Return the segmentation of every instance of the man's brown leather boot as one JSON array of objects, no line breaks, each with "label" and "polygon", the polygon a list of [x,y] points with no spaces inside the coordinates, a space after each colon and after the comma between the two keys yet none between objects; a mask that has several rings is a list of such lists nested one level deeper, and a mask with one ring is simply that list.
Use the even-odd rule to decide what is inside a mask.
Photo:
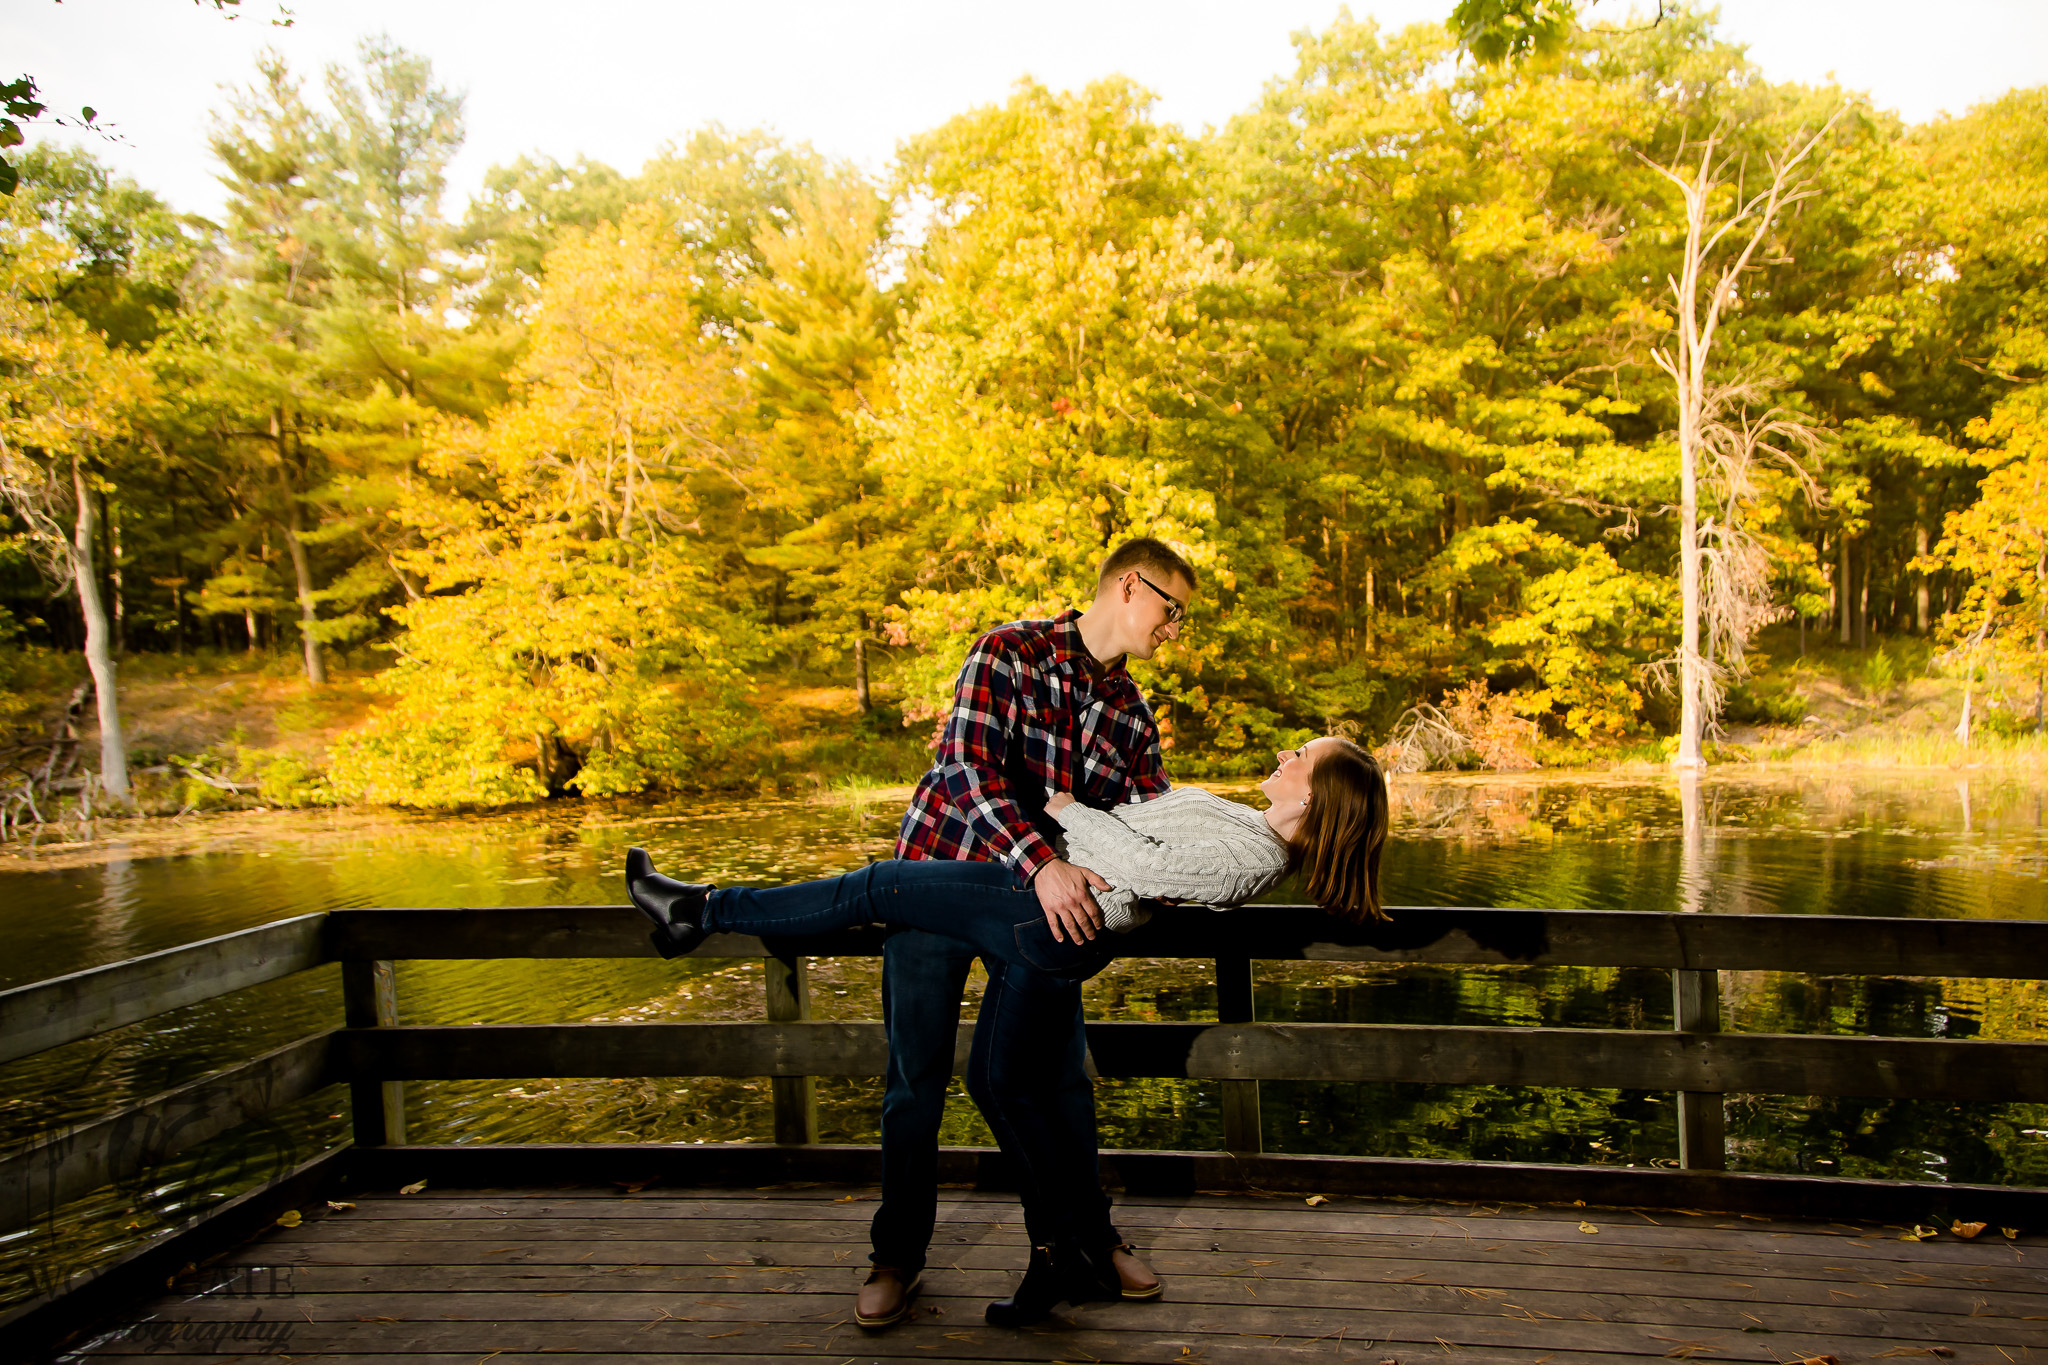
[{"label": "man's brown leather boot", "polygon": [[1137,1255],[1130,1243],[1122,1243],[1112,1248],[1110,1258],[1118,1278],[1121,1298],[1125,1301],[1145,1301],[1157,1298],[1163,1293],[1163,1285],[1160,1279]]},{"label": "man's brown leather boot", "polygon": [[855,1314],[856,1325],[865,1330],[880,1330],[902,1320],[910,1314],[913,1301],[921,1287],[921,1275],[910,1278],[907,1283],[899,1270],[894,1267],[876,1265],[859,1290]]}]

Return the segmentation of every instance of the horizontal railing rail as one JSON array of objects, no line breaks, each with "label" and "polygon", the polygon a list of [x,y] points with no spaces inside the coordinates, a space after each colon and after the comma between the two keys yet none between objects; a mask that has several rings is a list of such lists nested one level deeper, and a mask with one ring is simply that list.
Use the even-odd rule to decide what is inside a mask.
[{"label": "horizontal railing rail", "polygon": [[[1986,1101],[2048,1102],[2048,1043],[1762,1034],[1685,1034],[1656,1030],[1348,1024],[1237,1024],[1093,1022],[1086,1029],[1097,1074],[1104,1077],[1433,1083]],[[337,1065],[355,1078],[418,1080],[639,1077],[874,1077],[887,1065],[883,1026],[866,1022],[676,1023],[412,1026],[344,1031],[335,1040]],[[963,1067],[972,1027],[961,1026],[955,1064]]]},{"label": "horizontal railing rail", "polygon": [[[1393,908],[1391,922],[1346,926],[1311,906],[1259,905],[1255,912],[1163,911],[1119,944],[1123,955],[1137,957],[1642,967],[1687,970],[1769,970],[1834,975],[1898,975],[2048,979],[2048,921],[1915,919],[1804,915],[1729,915],[1487,908]],[[356,960],[639,957],[652,955],[644,919],[632,907],[564,907],[349,909],[330,912],[327,946],[335,957]],[[880,953],[881,934],[865,930],[807,938],[791,946],[809,956],[866,956]],[[713,935],[695,953],[701,957],[760,957],[774,950],[753,936]]]},{"label": "horizontal railing rail", "polygon": [[328,915],[312,913],[0,992],[0,1064],[86,1038],[248,987],[276,980],[332,960],[323,941]]},{"label": "horizontal railing rail", "polygon": [[344,1079],[334,1068],[330,1047],[336,1032],[331,1030],[294,1041],[245,1062],[226,1067],[101,1118],[65,1129],[0,1157],[0,1231],[11,1232],[52,1216],[60,1205],[109,1184],[149,1176],[167,1160],[229,1130]]}]

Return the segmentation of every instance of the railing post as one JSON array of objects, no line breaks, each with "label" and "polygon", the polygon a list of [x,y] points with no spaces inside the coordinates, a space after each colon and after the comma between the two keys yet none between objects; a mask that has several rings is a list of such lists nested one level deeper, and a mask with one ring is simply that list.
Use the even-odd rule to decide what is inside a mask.
[{"label": "railing post", "polygon": [[[351,1106],[354,1142],[360,1146],[403,1145],[407,1142],[403,1082],[390,1080],[356,1079],[351,1081]],[[394,964],[389,961],[350,961],[343,962],[344,1022],[350,1028],[391,1027],[398,1025]]]},{"label": "railing post", "polygon": [[[1681,1169],[1726,1170],[1724,1095],[1717,1092],[1679,1091],[1677,1095],[1677,1120]],[[1673,970],[1674,1027],[1681,1032],[1718,1033],[1721,1029],[1720,994],[1716,970]]]},{"label": "railing post", "polygon": [[[1257,1080],[1223,1080],[1221,1088],[1225,1149],[1233,1153],[1256,1154],[1262,1150],[1259,1085]],[[1255,1020],[1252,960],[1248,957],[1219,957],[1216,961],[1219,1021],[1223,1023],[1249,1023]]]},{"label": "railing post", "polygon": [[[794,1145],[815,1144],[818,1131],[815,1079],[809,1076],[771,1077],[775,1141],[779,1144]],[[766,1008],[770,1022],[796,1022],[810,1019],[807,958],[792,956],[770,956],[766,961]]]}]

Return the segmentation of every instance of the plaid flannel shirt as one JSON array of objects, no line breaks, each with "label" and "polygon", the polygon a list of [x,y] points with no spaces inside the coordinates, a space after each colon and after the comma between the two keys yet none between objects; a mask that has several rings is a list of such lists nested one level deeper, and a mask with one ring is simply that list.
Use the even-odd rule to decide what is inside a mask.
[{"label": "plaid flannel shirt", "polygon": [[897,857],[1008,862],[1027,879],[1059,854],[1018,803],[1006,772],[1005,760],[1011,743],[1023,743],[1022,768],[1044,784],[1044,796],[1066,790],[1097,810],[1156,797],[1168,790],[1155,718],[1120,661],[1105,669],[1094,666],[1076,624],[1081,613],[1071,611],[1053,620],[1013,622],[996,628],[975,641],[956,683],[954,702],[931,768],[917,788],[899,831]]}]

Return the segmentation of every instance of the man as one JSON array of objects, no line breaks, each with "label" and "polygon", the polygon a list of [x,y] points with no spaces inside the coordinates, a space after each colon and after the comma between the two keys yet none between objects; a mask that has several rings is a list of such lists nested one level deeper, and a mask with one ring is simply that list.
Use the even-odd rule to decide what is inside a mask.
[{"label": "man", "polygon": [[[1058,856],[1058,825],[1043,813],[1047,797],[1063,790],[1098,808],[1156,797],[1168,790],[1155,719],[1123,666],[1126,658],[1146,659],[1176,635],[1197,581],[1193,568],[1164,542],[1142,537],[1118,546],[1105,560],[1088,610],[1001,626],[976,640],[956,683],[955,701],[932,764],[902,821],[896,856],[1006,862],[1034,889],[1056,936],[1077,940],[1096,934],[1101,918],[1091,892],[1108,884]],[[907,929],[891,934],[884,949],[883,1006],[890,1056],[882,1120],[884,1192],[871,1229],[873,1271],[860,1292],[856,1318],[865,1327],[883,1327],[907,1315],[935,1225],[938,1134],[954,1056],[961,997],[974,954],[962,941]],[[1069,993],[1070,1036],[1045,1040],[1056,1073],[1053,1121],[1092,1179],[1097,1144],[1093,1089],[1086,1073],[1080,985],[1041,978],[1031,988]],[[1113,1260],[1127,1297],[1156,1295],[1159,1281],[1128,1249],[1118,1249]],[[1091,1197],[1100,1201],[1098,1226],[1107,1227],[1108,1200],[1096,1182]],[[1003,963],[987,961],[992,993],[1000,988]]]}]

